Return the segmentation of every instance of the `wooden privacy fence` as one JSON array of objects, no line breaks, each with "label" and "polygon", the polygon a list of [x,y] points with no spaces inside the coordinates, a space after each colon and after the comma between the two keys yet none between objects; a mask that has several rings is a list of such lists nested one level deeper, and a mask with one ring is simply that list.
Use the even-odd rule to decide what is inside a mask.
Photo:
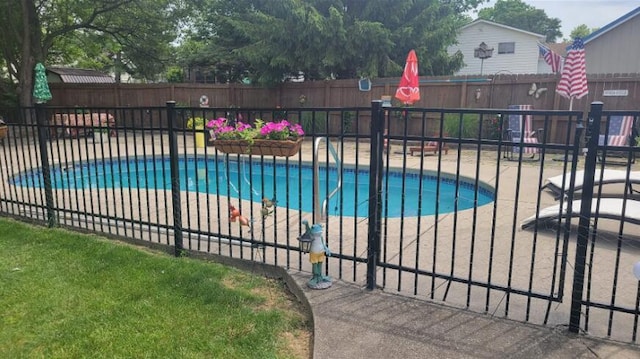
[{"label": "wooden privacy fence", "polygon": [[[191,83],[173,84],[169,83],[151,84],[50,84],[53,98],[48,105],[71,107],[131,107],[164,106],[167,101],[176,101],[178,106],[199,107],[201,97],[206,96],[211,108],[253,109],[258,108],[316,108],[368,107],[372,100],[394,95],[399,78],[381,78],[372,80],[369,91],[360,91],[356,79],[289,83],[271,88],[267,88],[238,84],[197,84]],[[443,108],[504,109],[511,105],[531,105],[534,110],[569,110],[569,100],[554,94],[559,75],[548,74],[526,75],[498,74],[499,75],[447,77],[422,77],[420,82],[421,100],[411,106],[417,108]],[[588,76],[589,94],[583,98],[574,100],[572,110],[588,112],[589,103],[602,100],[608,110],[640,110],[640,74],[602,74]],[[563,141],[566,135],[557,129],[564,128],[566,119],[552,117],[548,139]],[[534,116],[534,127],[541,127],[546,118]],[[415,128],[409,128],[409,134],[419,134]],[[438,127],[430,126],[429,131],[437,131]],[[342,120],[331,116],[330,121]],[[361,130],[369,128],[361,124]],[[127,124],[136,127],[136,122]],[[394,100],[394,105],[401,105]]]},{"label": "wooden privacy fence", "polygon": [[[190,83],[174,84],[169,83],[147,84],[50,84],[53,98],[48,104],[56,106],[128,107],[163,106],[169,100],[174,100],[180,105],[198,107],[202,95],[208,96],[210,107],[341,107],[366,107],[374,100],[393,95],[400,79],[396,78],[372,79],[369,91],[359,91],[357,79],[287,83],[271,88],[267,88],[238,84],[194,84]],[[538,110],[569,110],[569,101],[555,94],[555,88],[560,75],[500,75],[449,77],[422,77],[420,82],[421,100],[412,106],[424,108],[504,108],[513,104],[531,105]],[[640,74],[604,74],[588,76],[589,94],[581,99],[574,100],[573,110],[588,111],[589,104],[594,101],[602,101],[610,110],[640,110]]]}]

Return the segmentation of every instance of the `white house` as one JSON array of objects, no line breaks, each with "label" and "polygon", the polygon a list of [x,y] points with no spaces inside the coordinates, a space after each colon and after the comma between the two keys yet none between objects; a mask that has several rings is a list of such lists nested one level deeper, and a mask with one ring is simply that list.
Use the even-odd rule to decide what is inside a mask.
[{"label": "white house", "polygon": [[[539,54],[538,43],[544,43],[545,36],[482,19],[478,19],[460,28],[457,37],[458,44],[448,47],[448,53],[453,54],[459,51],[463,54],[465,65],[456,75],[484,75],[500,73],[524,74],[551,73],[551,67],[547,65]],[[492,56],[483,60],[474,56],[475,51],[483,42],[488,48],[493,49]]]}]

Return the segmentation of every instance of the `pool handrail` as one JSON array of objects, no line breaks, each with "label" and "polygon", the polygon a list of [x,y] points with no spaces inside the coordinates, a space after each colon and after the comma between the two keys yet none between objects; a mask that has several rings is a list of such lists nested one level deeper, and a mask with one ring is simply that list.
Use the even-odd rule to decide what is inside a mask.
[{"label": "pool handrail", "polygon": [[[314,144],[313,183],[313,195],[315,199],[314,206],[314,223],[319,223],[327,218],[327,211],[328,201],[342,188],[342,174],[340,170],[341,165],[341,161],[336,150],[327,136],[324,137],[319,137],[315,139]],[[319,162],[318,158],[319,150],[319,145],[323,139],[327,145],[327,147],[331,154],[338,169],[337,174],[337,186],[331,191],[320,205],[319,190]],[[338,147],[342,146],[338,143]],[[327,162],[327,169],[329,165]]]}]

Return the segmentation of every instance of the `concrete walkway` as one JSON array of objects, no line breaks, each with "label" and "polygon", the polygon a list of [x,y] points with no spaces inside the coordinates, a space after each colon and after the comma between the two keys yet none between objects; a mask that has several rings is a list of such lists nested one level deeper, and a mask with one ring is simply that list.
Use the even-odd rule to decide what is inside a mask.
[{"label": "concrete walkway", "polygon": [[307,288],[305,283],[311,277],[309,273],[291,272],[292,277],[304,294],[312,309],[314,324],[314,338],[313,359],[366,358],[400,358],[404,359],[419,358],[614,358],[640,358],[640,347],[627,344],[593,338],[569,333],[566,327],[550,328],[502,319],[402,296],[394,295],[378,291],[370,291],[338,280],[331,288],[324,290],[312,290]]}]

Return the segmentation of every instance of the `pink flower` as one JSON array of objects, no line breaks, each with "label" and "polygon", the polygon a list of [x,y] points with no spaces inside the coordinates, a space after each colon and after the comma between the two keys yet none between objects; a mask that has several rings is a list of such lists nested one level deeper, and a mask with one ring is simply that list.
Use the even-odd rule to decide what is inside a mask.
[{"label": "pink flower", "polygon": [[225,118],[220,117],[220,118],[214,120],[214,119],[209,120],[209,121],[206,126],[209,128],[219,128],[225,125],[227,121],[227,119]]},{"label": "pink flower", "polygon": [[290,126],[291,131],[295,133],[299,136],[304,136],[304,132],[302,126],[299,124],[294,124]]},{"label": "pink flower", "polygon": [[222,126],[224,127],[219,127],[216,131],[216,133],[222,133],[231,132],[235,130],[235,128],[231,126]]},{"label": "pink flower", "polygon": [[211,129],[215,138],[222,139],[241,139],[262,138],[276,140],[285,140],[304,136],[304,132],[301,125],[297,124],[292,124],[286,120],[263,123],[262,121],[257,120],[260,124],[259,131],[256,131],[248,124],[238,120],[235,126],[230,126],[227,119],[222,117],[214,120],[212,119],[207,122],[207,127]]},{"label": "pink flower", "polygon": [[252,127],[251,126],[251,125],[240,122],[238,122],[236,126],[236,130],[240,132],[244,131]]},{"label": "pink flower", "polygon": [[268,122],[270,123],[267,123],[261,128],[260,133],[262,136],[266,136],[270,134],[272,132],[276,131],[276,124],[272,122]]}]

